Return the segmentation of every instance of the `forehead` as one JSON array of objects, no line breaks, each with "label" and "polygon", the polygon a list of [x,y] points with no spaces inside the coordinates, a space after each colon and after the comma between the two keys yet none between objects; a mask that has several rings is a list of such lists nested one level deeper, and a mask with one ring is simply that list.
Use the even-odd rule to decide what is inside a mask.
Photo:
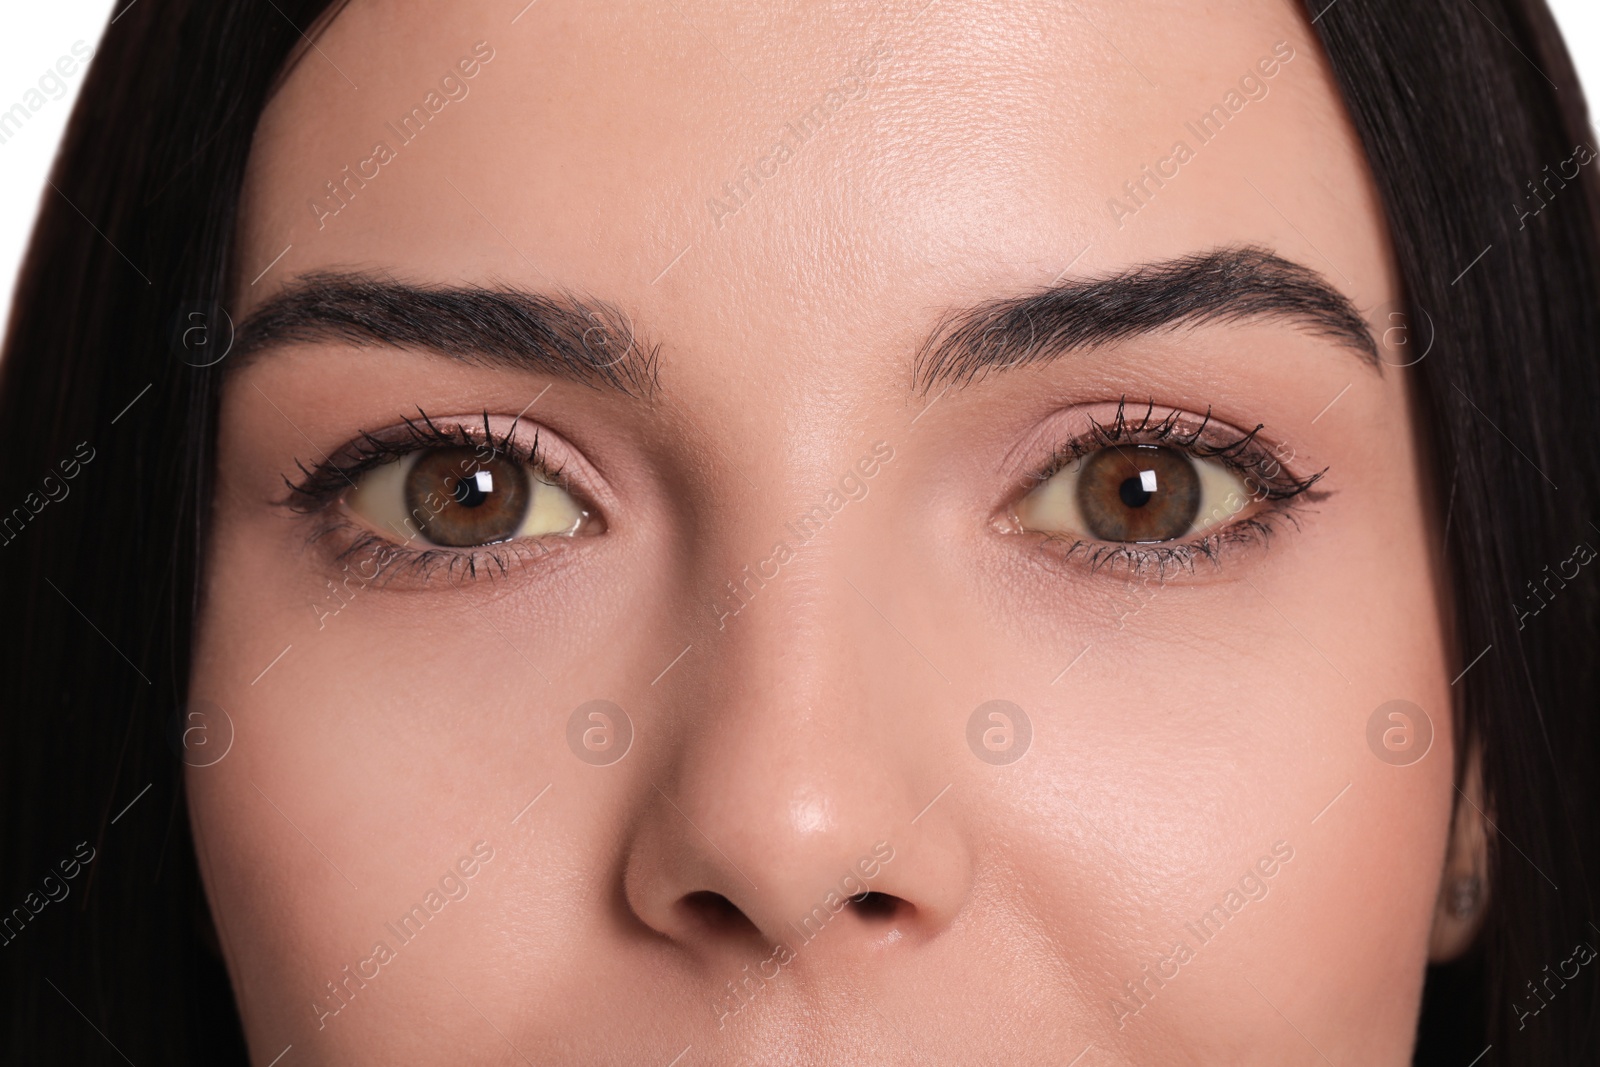
[{"label": "forehead", "polygon": [[937,308],[994,291],[1045,285],[1068,269],[1082,275],[1225,244],[1259,243],[1321,271],[1364,308],[1393,288],[1370,182],[1309,25],[1288,0],[1244,0],[1226,5],[1079,0],[1070,3],[732,4],[470,0],[409,4],[353,0],[298,64],[264,116],[250,165],[238,272],[245,310],[299,272],[336,265],[390,270],[406,280],[490,282],[597,294],[647,316],[658,333],[737,343],[755,336],[867,337],[924,325]]}]

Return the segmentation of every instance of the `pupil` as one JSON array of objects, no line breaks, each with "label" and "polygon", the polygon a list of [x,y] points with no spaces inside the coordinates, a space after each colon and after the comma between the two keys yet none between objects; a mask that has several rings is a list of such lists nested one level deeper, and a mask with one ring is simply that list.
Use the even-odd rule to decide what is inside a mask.
[{"label": "pupil", "polygon": [[1119,495],[1123,504],[1130,508],[1141,508],[1149,502],[1153,494],[1144,490],[1140,476],[1136,475],[1124,480],[1119,487]]},{"label": "pupil", "polygon": [[482,460],[473,447],[449,447],[424,450],[406,477],[405,504],[421,534],[432,544],[456,547],[484,545],[514,538],[532,503],[531,479],[519,464],[497,456]]},{"label": "pupil", "polygon": [[488,494],[479,488],[475,478],[470,476],[459,479],[451,494],[459,505],[469,508],[476,508],[482,505],[488,498]]}]

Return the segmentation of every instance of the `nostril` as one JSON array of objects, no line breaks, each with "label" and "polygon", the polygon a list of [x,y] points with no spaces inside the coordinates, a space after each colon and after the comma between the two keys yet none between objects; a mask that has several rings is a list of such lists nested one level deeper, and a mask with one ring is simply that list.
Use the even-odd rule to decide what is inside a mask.
[{"label": "nostril", "polygon": [[727,937],[759,936],[758,929],[739,907],[722,894],[711,891],[696,891],[685,895],[679,902],[678,909],[711,934]]},{"label": "nostril", "polygon": [[882,923],[897,919],[910,912],[912,907],[909,902],[891,894],[869,891],[859,896],[850,898],[850,903],[860,917],[870,922]]}]

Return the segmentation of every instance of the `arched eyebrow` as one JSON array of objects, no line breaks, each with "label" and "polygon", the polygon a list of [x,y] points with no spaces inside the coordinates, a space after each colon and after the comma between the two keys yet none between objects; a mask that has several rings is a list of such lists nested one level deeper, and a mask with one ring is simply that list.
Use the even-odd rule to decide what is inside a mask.
[{"label": "arched eyebrow", "polygon": [[1349,299],[1316,271],[1255,246],[1225,248],[1137,266],[1113,275],[1073,280],[1033,294],[992,300],[948,314],[923,345],[913,367],[913,383],[923,394],[939,385],[959,387],[1009,367],[1048,362],[1072,351],[1163,329],[1264,318],[1291,321],[1350,350],[1381,374],[1377,345],[1372,333]]},{"label": "arched eyebrow", "polygon": [[472,286],[417,286],[353,272],[319,272],[302,275],[255,309],[239,327],[231,369],[234,373],[269,349],[287,345],[328,342],[419,350],[478,365],[544,373],[643,399],[656,388],[658,347],[636,335],[631,317],[614,305],[563,294],[538,294],[515,289]]}]

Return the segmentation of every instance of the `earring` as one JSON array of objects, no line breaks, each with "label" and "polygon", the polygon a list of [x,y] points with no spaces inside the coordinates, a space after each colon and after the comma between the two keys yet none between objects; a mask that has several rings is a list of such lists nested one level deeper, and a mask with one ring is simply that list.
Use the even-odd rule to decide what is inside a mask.
[{"label": "earring", "polygon": [[1475,913],[1480,904],[1482,893],[1482,880],[1474,874],[1456,879],[1451,883],[1447,892],[1447,908],[1453,917],[1460,920],[1467,919]]}]

